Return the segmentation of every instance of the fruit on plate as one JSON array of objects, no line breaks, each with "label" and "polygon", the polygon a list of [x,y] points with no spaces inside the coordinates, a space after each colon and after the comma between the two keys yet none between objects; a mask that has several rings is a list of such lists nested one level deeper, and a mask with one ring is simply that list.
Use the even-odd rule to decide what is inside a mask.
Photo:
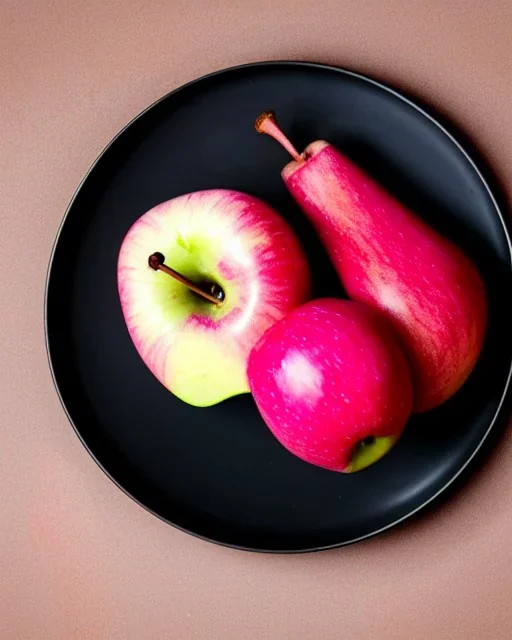
[{"label": "fruit on plate", "polygon": [[348,473],[360,470],[374,463],[386,454],[400,437],[412,410],[413,394],[409,365],[393,329],[387,320],[368,306],[353,301],[324,298],[311,301],[297,308],[267,330],[249,355],[248,374],[252,393],[263,418],[276,438],[291,452],[303,460],[327,469]]},{"label": "fruit on plate", "polygon": [[163,385],[184,401],[195,406],[208,406],[249,390],[246,368],[250,350],[267,328],[310,296],[310,272],[305,254],[288,224],[268,205],[252,196],[239,192],[219,189],[200,191],[176,197],[149,210],[132,225],[123,241],[118,258],[118,286],[122,310],[133,343],[146,365]]},{"label": "fruit on plate", "polygon": [[275,138],[291,153],[294,160],[284,167],[282,176],[291,194],[314,225],[330,256],[349,297],[368,304],[379,310],[393,322],[410,360],[415,390],[415,411],[422,412],[440,405],[449,398],[463,385],[476,363],[483,346],[487,324],[487,299],[483,282],[475,266],[459,248],[438,233],[398,201],[330,143],[320,140],[310,143],[300,155],[279,128],[272,112],[267,112],[258,117],[256,129]]}]

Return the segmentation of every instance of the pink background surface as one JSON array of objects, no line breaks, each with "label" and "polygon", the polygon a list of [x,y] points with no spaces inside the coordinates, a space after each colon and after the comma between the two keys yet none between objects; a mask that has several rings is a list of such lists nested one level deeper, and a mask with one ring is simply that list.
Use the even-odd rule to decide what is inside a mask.
[{"label": "pink background surface", "polygon": [[3,258],[0,285],[0,638],[39,639],[279,639],[508,639],[512,637],[512,440],[507,432],[491,457],[456,497],[428,516],[365,543],[332,552],[296,557],[269,556],[230,551],[195,539],[169,527],[137,506],[106,478],[76,438],[60,406],[48,372],[43,335],[43,294],[46,268],[55,232],[76,186],[102,148],[133,116],[167,91],[202,74],[234,64],[266,59],[303,59],[338,64],[369,73],[426,99],[464,128],[490,162],[511,197],[512,135],[510,100],[512,81],[511,0],[409,0],[329,0],[319,3],[294,0],[248,2],[154,1],[3,0],[0,7],[0,254]]}]

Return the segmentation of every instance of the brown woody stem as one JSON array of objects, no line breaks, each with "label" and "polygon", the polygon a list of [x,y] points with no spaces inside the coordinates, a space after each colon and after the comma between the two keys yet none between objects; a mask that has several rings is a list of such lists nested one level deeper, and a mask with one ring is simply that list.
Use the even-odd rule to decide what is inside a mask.
[{"label": "brown woody stem", "polygon": [[165,264],[165,256],[158,252],[149,255],[148,262],[149,267],[156,271],[161,271],[172,277],[187,287],[202,298],[218,306],[224,299],[225,295],[223,289],[218,285],[214,283],[209,284],[209,291],[185,277]]},{"label": "brown woody stem", "polygon": [[300,162],[305,158],[300,154],[287,137],[283,133],[278,124],[274,111],[265,111],[255,120],[255,128],[258,133],[262,134],[266,134],[273,138],[283,146],[288,151],[295,161]]}]

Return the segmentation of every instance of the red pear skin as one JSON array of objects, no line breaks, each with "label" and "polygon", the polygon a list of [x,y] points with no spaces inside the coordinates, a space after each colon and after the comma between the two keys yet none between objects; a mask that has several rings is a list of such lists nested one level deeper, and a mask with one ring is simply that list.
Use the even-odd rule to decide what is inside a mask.
[{"label": "red pear skin", "polygon": [[[310,144],[299,158],[288,164],[282,171],[282,176],[290,193],[313,224],[325,247],[350,298],[371,305],[388,317],[399,334],[411,364],[415,394],[414,411],[423,412],[444,403],[464,384],[475,365],[482,349],[487,326],[487,297],[482,279],[475,266],[463,252],[399,202],[335,147],[324,141],[317,141]],[[260,123],[259,131],[268,133]]]}]

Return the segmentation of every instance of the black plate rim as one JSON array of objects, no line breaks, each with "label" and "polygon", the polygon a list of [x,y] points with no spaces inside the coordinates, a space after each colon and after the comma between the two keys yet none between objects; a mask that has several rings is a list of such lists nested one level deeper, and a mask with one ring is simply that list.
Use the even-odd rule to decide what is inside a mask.
[{"label": "black plate rim", "polygon": [[56,252],[64,226],[85,183],[112,146],[117,142],[132,125],[155,107],[177,93],[201,82],[232,73],[259,67],[302,67],[333,72],[366,82],[404,102],[433,124],[454,144],[474,170],[488,194],[501,223],[508,248],[510,266],[512,270],[512,240],[506,218],[499,205],[497,199],[477,163],[463,145],[441,122],[418,103],[392,87],[369,76],[343,67],[323,63],[282,59],[246,63],[217,70],[198,77],[174,89],[160,97],[132,118],[110,141],[100,152],[92,163],[77,187],[67,207],[57,231],[50,255],[45,282],[44,297],[44,332],[47,357],[52,381],[65,414],[75,433],[91,457],[107,477],[126,495],[145,510],[162,521],[185,533],[207,542],[231,549],[257,553],[294,555],[335,549],[373,538],[403,523],[427,508],[449,490],[469,467],[482,449],[502,414],[510,389],[512,378],[512,359],[510,364],[501,397],[493,417],[475,449],[465,462],[443,486],[427,500],[401,517],[380,528],[355,538],[327,545],[291,549],[263,548],[246,546],[215,539],[182,526],[166,518],[143,503],[118,482],[93,452],[83,437],[69,412],[59,386],[52,361],[48,322],[48,302],[51,276]]}]

